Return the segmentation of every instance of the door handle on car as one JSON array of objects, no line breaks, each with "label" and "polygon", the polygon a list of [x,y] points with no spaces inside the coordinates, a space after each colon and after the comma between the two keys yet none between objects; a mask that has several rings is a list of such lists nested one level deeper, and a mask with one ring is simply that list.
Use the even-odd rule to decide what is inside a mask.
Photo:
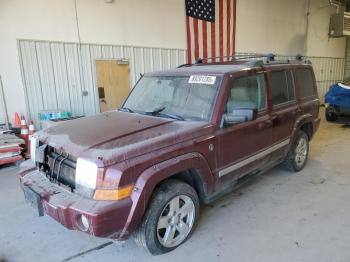
[{"label": "door handle on car", "polygon": [[260,130],[268,128],[272,126],[272,122],[271,120],[267,120],[258,124],[258,129]]}]

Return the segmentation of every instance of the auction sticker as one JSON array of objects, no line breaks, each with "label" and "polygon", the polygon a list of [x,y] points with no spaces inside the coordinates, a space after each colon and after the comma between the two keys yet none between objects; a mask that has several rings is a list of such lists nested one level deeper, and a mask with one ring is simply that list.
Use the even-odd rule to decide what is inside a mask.
[{"label": "auction sticker", "polygon": [[188,83],[195,84],[208,84],[213,85],[215,83],[216,77],[217,76],[212,76],[196,75],[191,75],[189,79]]}]

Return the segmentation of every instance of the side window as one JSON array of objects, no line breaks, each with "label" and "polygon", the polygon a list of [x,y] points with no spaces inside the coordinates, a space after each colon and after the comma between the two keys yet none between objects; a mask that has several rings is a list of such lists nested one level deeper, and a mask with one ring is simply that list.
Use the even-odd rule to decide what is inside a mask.
[{"label": "side window", "polygon": [[270,72],[271,88],[272,104],[273,106],[285,103],[291,101],[295,100],[295,90],[294,83],[291,71],[287,70],[282,70],[284,71],[274,71]]},{"label": "side window", "polygon": [[307,69],[297,69],[296,74],[298,81],[299,81],[301,90],[300,89],[301,97],[307,97],[315,95],[314,86],[314,81],[313,76],[311,70]]},{"label": "side window", "polygon": [[239,78],[234,80],[233,84],[231,87],[227,104],[227,112],[231,112],[235,109],[257,109],[261,111],[265,109],[265,80],[263,74],[258,74],[258,75]]}]

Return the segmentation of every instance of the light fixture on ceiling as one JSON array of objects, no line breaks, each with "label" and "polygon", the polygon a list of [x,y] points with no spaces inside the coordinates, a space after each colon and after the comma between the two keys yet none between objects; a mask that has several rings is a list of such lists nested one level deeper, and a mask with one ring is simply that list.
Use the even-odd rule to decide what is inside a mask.
[{"label": "light fixture on ceiling", "polygon": [[105,0],[105,3],[113,3],[115,1],[113,0]]}]

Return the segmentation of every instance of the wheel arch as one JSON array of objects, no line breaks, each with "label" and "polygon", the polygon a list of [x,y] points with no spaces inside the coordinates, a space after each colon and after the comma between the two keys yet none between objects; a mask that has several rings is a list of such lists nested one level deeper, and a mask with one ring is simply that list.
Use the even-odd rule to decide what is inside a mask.
[{"label": "wheel arch", "polygon": [[291,138],[291,142],[293,142],[295,139],[297,135],[299,130],[301,130],[305,132],[308,136],[309,140],[311,140],[313,136],[314,131],[313,128],[313,116],[310,114],[306,114],[304,115],[303,115],[296,121],[294,126],[293,131]]},{"label": "wheel arch", "polygon": [[130,211],[129,216],[121,237],[124,235],[128,235],[135,230],[141,221],[144,214],[148,206],[155,188],[161,183],[170,178],[174,178],[187,183],[194,187],[198,194],[200,199],[202,200],[213,191],[214,185],[214,177],[206,160],[200,153],[195,152],[182,155],[157,164],[145,170],[139,177],[135,184],[134,190],[131,196],[133,204]]},{"label": "wheel arch", "polygon": [[300,126],[300,130],[304,131],[307,135],[309,140],[311,140],[313,136],[314,131],[313,130],[313,126],[312,122],[307,122],[305,123]]}]

